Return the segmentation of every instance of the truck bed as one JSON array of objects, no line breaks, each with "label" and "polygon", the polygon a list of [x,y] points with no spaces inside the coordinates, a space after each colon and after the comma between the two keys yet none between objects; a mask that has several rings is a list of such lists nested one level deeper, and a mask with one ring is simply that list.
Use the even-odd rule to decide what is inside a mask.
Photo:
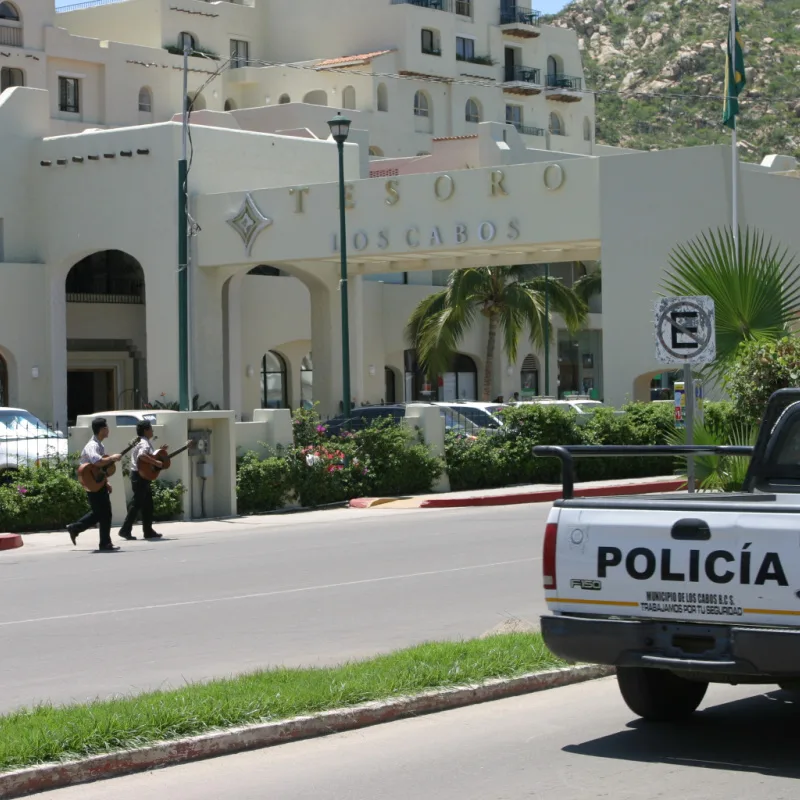
[{"label": "truck bed", "polygon": [[726,493],[703,494],[675,493],[668,495],[631,495],[623,497],[609,497],[577,498],[555,501],[553,506],[565,509],[591,509],[612,510],[685,511],[708,512],[718,511],[748,513],[800,514],[800,495],[794,494]]}]

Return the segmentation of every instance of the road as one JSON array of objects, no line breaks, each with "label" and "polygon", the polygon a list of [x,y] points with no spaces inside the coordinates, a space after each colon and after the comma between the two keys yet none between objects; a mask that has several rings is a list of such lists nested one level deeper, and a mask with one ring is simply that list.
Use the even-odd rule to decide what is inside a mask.
[{"label": "road", "polygon": [[165,541],[124,543],[121,553],[95,553],[97,531],[86,531],[73,549],[66,533],[30,537],[22,549],[0,554],[0,712],[45,700],[63,702],[180,685],[187,681],[223,676],[273,665],[322,665],[362,657],[435,638],[478,636],[511,616],[537,622],[543,607],[540,573],[541,541],[548,505],[442,510],[338,510],[164,527]]},{"label": "road", "polygon": [[290,800],[405,800],[412,798],[447,800],[576,800],[607,798],[615,800],[751,800],[756,797],[784,800],[797,799],[800,765],[797,760],[798,708],[781,692],[761,696],[757,688],[711,687],[702,711],[682,726],[646,725],[635,719],[621,701],[613,678],[356,731],[43,794],[43,800],[139,800],[142,796],[175,800],[216,800],[225,796],[243,800],[261,800],[266,796]]}]

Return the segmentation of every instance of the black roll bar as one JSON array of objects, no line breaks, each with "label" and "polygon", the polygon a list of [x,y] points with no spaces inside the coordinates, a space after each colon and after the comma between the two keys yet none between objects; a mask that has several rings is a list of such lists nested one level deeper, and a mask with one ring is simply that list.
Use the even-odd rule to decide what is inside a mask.
[{"label": "black roll bar", "polygon": [[574,457],[630,456],[635,457],[665,456],[669,457],[696,455],[737,456],[752,456],[756,448],[749,446],[687,445],[584,445],[562,446],[540,445],[533,448],[534,455],[541,457],[555,457],[560,459],[562,476],[562,499],[574,499],[575,470]]}]

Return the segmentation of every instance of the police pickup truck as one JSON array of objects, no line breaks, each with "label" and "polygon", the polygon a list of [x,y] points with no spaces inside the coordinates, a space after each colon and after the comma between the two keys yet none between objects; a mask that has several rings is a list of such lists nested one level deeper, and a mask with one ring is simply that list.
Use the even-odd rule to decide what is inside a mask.
[{"label": "police pickup truck", "polygon": [[[549,613],[541,618],[542,635],[550,650],[566,660],[615,666],[621,695],[632,712],[650,721],[674,721],[691,715],[699,706],[710,682],[737,684],[776,684],[786,689],[800,689],[800,388],[777,391],[770,399],[754,448],[662,447],[536,447],[536,455],[562,458],[563,500],[556,501],[547,521],[543,550],[543,581]],[[708,453],[751,456],[741,493],[699,493],[582,499],[573,497],[573,458],[585,456],[662,454],[668,456]]]}]

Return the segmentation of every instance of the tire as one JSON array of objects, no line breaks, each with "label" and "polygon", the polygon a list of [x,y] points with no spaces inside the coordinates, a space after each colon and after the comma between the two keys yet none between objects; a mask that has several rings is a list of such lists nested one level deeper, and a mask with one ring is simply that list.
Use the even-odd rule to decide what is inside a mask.
[{"label": "tire", "polygon": [[618,667],[617,672],[618,685],[623,698],[630,710],[647,721],[658,722],[672,722],[686,719],[698,708],[706,693],[708,686],[707,682],[690,681],[665,670],[636,667]]}]

